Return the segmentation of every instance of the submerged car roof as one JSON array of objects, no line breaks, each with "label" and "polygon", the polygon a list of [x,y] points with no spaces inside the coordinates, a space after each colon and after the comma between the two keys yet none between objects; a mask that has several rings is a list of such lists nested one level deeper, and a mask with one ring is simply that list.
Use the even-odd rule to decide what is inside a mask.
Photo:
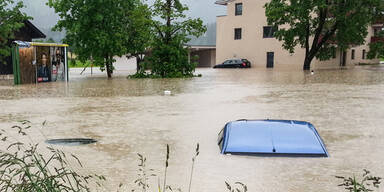
[{"label": "submerged car roof", "polygon": [[286,156],[305,156],[328,157],[328,153],[324,144],[314,126],[310,123],[302,121],[284,120],[240,120],[227,123],[222,132],[221,131],[222,138],[221,149],[221,153],[226,154],[226,153],[237,154],[246,154]]}]

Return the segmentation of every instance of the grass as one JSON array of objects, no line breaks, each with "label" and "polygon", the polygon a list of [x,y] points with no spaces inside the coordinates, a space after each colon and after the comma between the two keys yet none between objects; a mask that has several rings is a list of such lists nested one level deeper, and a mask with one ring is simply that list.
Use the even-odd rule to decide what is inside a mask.
[{"label": "grass", "polygon": [[[75,169],[71,168],[77,166],[83,167],[83,166],[79,159],[74,154],[67,154],[60,150],[54,148],[50,146],[46,147],[45,151],[48,151],[48,155],[42,155],[44,154],[38,144],[32,144],[31,138],[28,136],[27,132],[31,127],[29,121],[21,121],[18,125],[13,126],[7,131],[3,129],[0,132],[0,146],[3,146],[0,150],[0,191],[5,192],[53,192],[66,191],[70,192],[85,191],[91,191],[90,187],[92,183],[100,187],[101,187],[101,181],[105,181],[105,177],[94,174],[95,175],[80,175]],[[30,143],[23,143],[18,139],[26,140],[30,140]],[[76,162],[77,165],[71,164],[71,162]]]},{"label": "grass", "polygon": [[[150,188],[149,181],[152,177],[156,177],[155,170],[151,169],[148,169],[146,159],[147,158],[140,154],[138,154],[139,160],[138,179],[133,182],[137,185],[137,188],[130,191],[132,191],[132,192],[136,191],[140,191],[144,192],[151,191]],[[170,192],[177,191],[181,192],[183,190],[180,188],[175,188],[168,184],[167,183],[167,176],[169,164],[170,156],[170,147],[168,144],[166,147],[166,156],[164,166],[164,176],[162,185],[162,187],[160,182],[161,180],[160,176],[157,179],[157,187],[156,191],[159,192]],[[192,185],[192,181],[195,163],[200,152],[199,149],[199,144],[197,144],[194,156],[192,158],[192,163],[190,177],[189,179],[188,192],[191,192]],[[121,184],[120,187],[122,186]]]},{"label": "grass", "polygon": [[247,185],[244,184],[240,182],[236,182],[233,184],[231,184],[227,182],[225,182],[228,192],[247,192],[248,190]]},{"label": "grass", "polygon": [[69,63],[69,68],[83,68],[87,66],[89,67],[91,66],[91,62],[89,61],[87,61],[84,63],[78,60],[70,60]]},{"label": "grass", "polygon": [[381,63],[358,63],[358,65],[363,66],[374,65],[378,65]]},{"label": "grass", "polygon": [[363,171],[364,171],[361,178],[359,179],[355,177],[357,176],[348,177],[340,176],[336,176],[337,179],[341,179],[343,183],[339,184],[340,187],[344,187],[345,190],[351,192],[367,192],[374,191],[373,188],[374,188],[378,189],[381,183],[382,178],[374,176],[371,175],[370,171],[364,169]]}]

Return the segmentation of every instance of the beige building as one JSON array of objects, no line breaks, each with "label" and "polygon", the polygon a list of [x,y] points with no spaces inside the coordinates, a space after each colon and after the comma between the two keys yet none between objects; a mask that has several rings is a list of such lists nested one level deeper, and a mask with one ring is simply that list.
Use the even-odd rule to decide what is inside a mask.
[{"label": "beige building", "polygon": [[[305,56],[305,50],[301,48],[296,48],[294,54],[291,54],[282,48],[282,43],[273,37],[273,31],[272,27],[268,26],[264,6],[269,0],[220,0],[215,3],[227,7],[227,15],[217,17],[216,57],[216,62],[221,63],[227,59],[234,58],[243,58],[247,59],[252,63],[252,67],[267,68],[265,67],[276,68],[289,68],[302,69]],[[374,31],[383,27],[382,24],[368,28],[369,33],[366,39],[366,44],[361,46],[351,47],[344,55],[341,51],[336,52],[334,58],[328,61],[321,61],[314,59],[311,65],[311,69],[330,68],[337,68],[341,66],[351,67],[359,63],[379,63],[379,60],[368,60],[366,56],[369,49],[368,44],[373,36]]]}]

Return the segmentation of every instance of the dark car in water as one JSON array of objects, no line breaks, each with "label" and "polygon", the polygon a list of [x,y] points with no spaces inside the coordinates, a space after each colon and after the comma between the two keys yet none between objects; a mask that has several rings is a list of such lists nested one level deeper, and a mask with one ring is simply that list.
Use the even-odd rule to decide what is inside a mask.
[{"label": "dark car in water", "polygon": [[249,68],[251,67],[251,63],[246,59],[230,59],[225,61],[221,64],[218,64],[213,67],[214,68]]}]

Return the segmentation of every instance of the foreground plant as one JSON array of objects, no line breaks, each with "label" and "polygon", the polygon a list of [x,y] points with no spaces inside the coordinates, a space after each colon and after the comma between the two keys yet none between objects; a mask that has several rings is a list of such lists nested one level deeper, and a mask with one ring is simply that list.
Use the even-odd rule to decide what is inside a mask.
[{"label": "foreground plant", "polygon": [[[152,169],[148,169],[146,162],[146,158],[142,155],[138,153],[139,160],[138,179],[136,179],[134,183],[137,185],[138,189],[131,190],[134,192],[135,191],[140,191],[145,192],[150,191],[149,178],[157,176]],[[164,171],[163,186],[161,186],[160,182],[160,178],[158,178],[157,189],[158,192],[164,192],[168,191],[170,192],[177,191],[181,192],[182,190],[179,188],[174,188],[170,185],[167,184],[167,176],[169,164],[170,156],[170,147],[168,144],[166,150],[166,155]],[[192,159],[192,165],[189,183],[188,190],[189,192],[191,191],[193,174],[195,162],[200,152],[199,149],[199,144],[197,144],[196,147],[195,153]]]},{"label": "foreground plant", "polygon": [[374,191],[371,187],[378,188],[381,183],[381,179],[383,178],[372,176],[370,172],[370,171],[364,169],[364,172],[361,180],[358,180],[355,176],[351,177],[336,176],[336,178],[341,179],[344,181],[340,184],[338,186],[344,187],[344,189],[350,192],[367,192]]},{"label": "foreground plant", "polygon": [[[0,148],[0,191],[5,192],[11,191],[22,192],[53,192],[65,191],[69,192],[86,191],[91,191],[89,187],[93,185],[101,186],[100,182],[106,180],[104,176],[94,175],[81,175],[73,169],[70,162],[74,161],[78,166],[83,167],[83,166],[79,159],[73,154],[67,154],[60,150],[50,147],[46,147],[48,154],[44,155],[40,150],[38,144],[20,142],[17,138],[24,139],[28,139],[27,130],[31,128],[29,121],[21,121],[19,125],[14,125],[9,133],[3,129],[0,131],[1,145],[7,148]],[[15,133],[18,137],[14,137]]]},{"label": "foreground plant", "polygon": [[244,184],[240,182],[236,182],[232,185],[227,182],[225,182],[228,192],[247,192],[248,190],[247,185]]}]

